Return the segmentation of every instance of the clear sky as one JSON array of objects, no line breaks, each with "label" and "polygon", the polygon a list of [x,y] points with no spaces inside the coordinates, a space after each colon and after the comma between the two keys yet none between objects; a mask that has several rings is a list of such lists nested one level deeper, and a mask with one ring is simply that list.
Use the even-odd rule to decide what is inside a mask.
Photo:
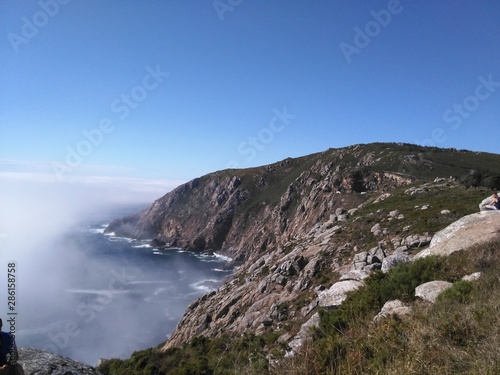
[{"label": "clear sky", "polygon": [[500,116],[500,1],[446,1],[234,0],[148,0],[2,0],[0,8],[0,187],[38,183],[80,187],[117,188],[152,200],[183,182],[212,171],[233,167],[255,166],[353,144],[386,141],[415,143],[498,153]]}]

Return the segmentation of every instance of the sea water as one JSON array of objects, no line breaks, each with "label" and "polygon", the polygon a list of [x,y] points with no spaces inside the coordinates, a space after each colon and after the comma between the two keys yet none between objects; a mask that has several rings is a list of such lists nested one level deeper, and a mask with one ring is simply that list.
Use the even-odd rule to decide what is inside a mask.
[{"label": "sea water", "polygon": [[107,218],[75,227],[46,249],[39,249],[48,253],[46,264],[37,265],[45,269],[37,282],[31,281],[30,289],[39,288],[39,293],[31,293],[31,299],[22,305],[16,338],[18,346],[34,347],[43,349],[94,365],[102,358],[126,358],[137,350],[153,347],[165,342],[190,303],[207,292],[217,289],[231,272],[228,266],[230,259],[216,254],[199,254],[176,248],[163,250],[153,247],[148,240],[136,240],[103,233],[109,221]]}]

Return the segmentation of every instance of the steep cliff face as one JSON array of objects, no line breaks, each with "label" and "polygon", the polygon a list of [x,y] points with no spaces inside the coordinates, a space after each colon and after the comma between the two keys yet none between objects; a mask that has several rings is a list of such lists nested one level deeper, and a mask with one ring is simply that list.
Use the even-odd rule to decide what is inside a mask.
[{"label": "steep cliff face", "polygon": [[[251,333],[281,332],[281,340],[288,342],[298,333],[301,325],[312,318],[325,294],[320,292],[340,280],[355,285],[365,273],[381,267],[382,259],[393,255],[407,258],[413,249],[427,245],[433,230],[438,230],[477,206],[472,205],[458,209],[454,200],[471,195],[459,181],[469,182],[470,177],[493,180],[499,176],[500,157],[496,155],[430,148],[401,144],[369,144],[331,150],[258,168],[220,171],[201,177],[179,187],[153,203],[151,207],[135,215],[113,221],[106,231],[137,238],[150,238],[159,247],[181,247],[197,251],[219,251],[239,261],[240,266],[222,287],[192,303],[164,347],[177,346],[197,335],[215,336],[225,333]],[[439,210],[455,208],[448,214],[441,214]],[[484,193],[475,193],[476,200]],[[455,177],[436,179],[443,176]]]},{"label": "steep cliff face", "polygon": [[246,259],[255,251],[259,251],[271,245],[281,245],[292,238],[297,237],[317,222],[324,220],[338,207],[355,207],[364,200],[360,193],[388,191],[398,186],[409,184],[417,178],[431,179],[438,176],[455,176],[463,179],[498,178],[487,171],[478,171],[477,167],[483,165],[484,169],[495,166],[495,156],[490,154],[480,154],[481,161],[475,162],[479,153],[422,147],[403,144],[386,144],[380,143],[335,149],[295,159],[288,159],[263,167],[239,170],[225,170],[209,174],[186,183],[156,201],[147,209],[137,214],[116,220],[107,228],[107,232],[135,238],[152,238],[157,246],[170,247],[181,247],[197,251],[213,250],[220,251],[235,258]]},{"label": "steep cliff face", "polygon": [[[346,196],[345,193],[383,191],[409,183],[416,177],[403,171],[426,169],[431,162],[424,159],[422,149],[412,150],[410,146],[403,146],[380,144],[375,146],[356,146],[328,151],[295,159],[288,159],[264,167],[241,170],[228,170],[212,173],[188,182],[154,202],[149,208],[137,214],[116,220],[107,228],[107,232],[135,238],[152,238],[158,246],[181,247],[194,250],[217,250],[236,258],[245,259],[255,250],[282,243],[300,234],[316,222],[322,220],[340,206],[355,206],[363,201],[363,197],[354,195]],[[411,151],[417,152],[417,156],[407,158]]]}]

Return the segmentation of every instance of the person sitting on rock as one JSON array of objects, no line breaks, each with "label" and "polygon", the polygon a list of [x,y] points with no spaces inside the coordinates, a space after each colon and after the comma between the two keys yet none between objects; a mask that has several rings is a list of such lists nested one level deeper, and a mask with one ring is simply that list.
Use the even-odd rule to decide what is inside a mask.
[{"label": "person sitting on rock", "polygon": [[24,375],[24,371],[20,364],[17,363],[18,358],[18,354],[17,349],[14,338],[11,333],[1,331],[3,323],[1,318],[0,320],[0,375]]},{"label": "person sitting on rock", "polygon": [[484,199],[479,205],[480,212],[481,211],[491,210],[495,210],[499,209],[495,206],[498,204],[498,195],[499,194],[495,193],[494,194]]}]

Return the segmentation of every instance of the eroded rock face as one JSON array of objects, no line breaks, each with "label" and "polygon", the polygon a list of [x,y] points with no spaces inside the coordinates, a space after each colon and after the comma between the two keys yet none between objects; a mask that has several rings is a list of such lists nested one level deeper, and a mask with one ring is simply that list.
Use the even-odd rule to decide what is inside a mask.
[{"label": "eroded rock face", "polygon": [[376,168],[377,163],[385,163],[384,158],[394,158],[388,154],[369,151],[370,147],[358,145],[348,148],[332,150],[296,159],[289,158],[277,163],[258,168],[221,171],[202,176],[178,187],[153,203],[150,207],[134,215],[113,221],[105,231],[128,237],[154,240],[155,246],[180,247],[197,251],[219,251],[233,258],[244,260],[250,259],[254,253],[272,246],[283,246],[290,238],[302,236],[319,220],[325,223],[331,217],[327,225],[331,230],[323,235],[325,240],[337,230],[340,224],[345,223],[365,197],[355,194],[348,197],[353,202],[347,202],[344,193],[362,193],[387,190],[413,182],[412,177],[395,172],[380,172],[380,168]]},{"label": "eroded rock face", "polygon": [[19,363],[22,365],[26,375],[101,375],[94,367],[70,359],[62,356],[52,354],[48,352],[37,349],[27,348],[19,348]]},{"label": "eroded rock face", "polygon": [[[198,335],[217,336],[225,333],[238,334],[249,332],[260,334],[274,330],[280,330],[289,321],[312,325],[318,322],[311,317],[317,312],[318,307],[334,308],[343,303],[349,293],[358,289],[364,284],[363,280],[375,270],[381,268],[384,272],[401,263],[411,261],[412,256],[406,252],[414,247],[426,246],[432,238],[428,233],[416,234],[406,230],[404,235],[389,237],[374,247],[363,249],[346,241],[342,235],[354,219],[356,214],[363,203],[353,208],[349,206],[338,208],[324,215],[325,221],[320,220],[308,227],[296,241],[293,236],[281,246],[271,243],[257,253],[252,253],[246,263],[239,267],[227,282],[216,291],[204,296],[190,306],[163,348],[177,346]],[[337,277],[326,285],[318,285],[317,274],[329,274],[338,273]],[[302,333],[293,339],[293,346],[298,347],[305,339],[304,332],[310,332],[305,327]],[[280,339],[288,342],[293,338],[287,333]],[[399,212],[391,212],[388,217],[399,218]],[[338,221],[338,215],[348,215],[342,221]],[[299,224],[289,221],[288,225],[292,227]],[[288,194],[297,189],[288,189]],[[371,223],[366,230],[370,233]]]}]

